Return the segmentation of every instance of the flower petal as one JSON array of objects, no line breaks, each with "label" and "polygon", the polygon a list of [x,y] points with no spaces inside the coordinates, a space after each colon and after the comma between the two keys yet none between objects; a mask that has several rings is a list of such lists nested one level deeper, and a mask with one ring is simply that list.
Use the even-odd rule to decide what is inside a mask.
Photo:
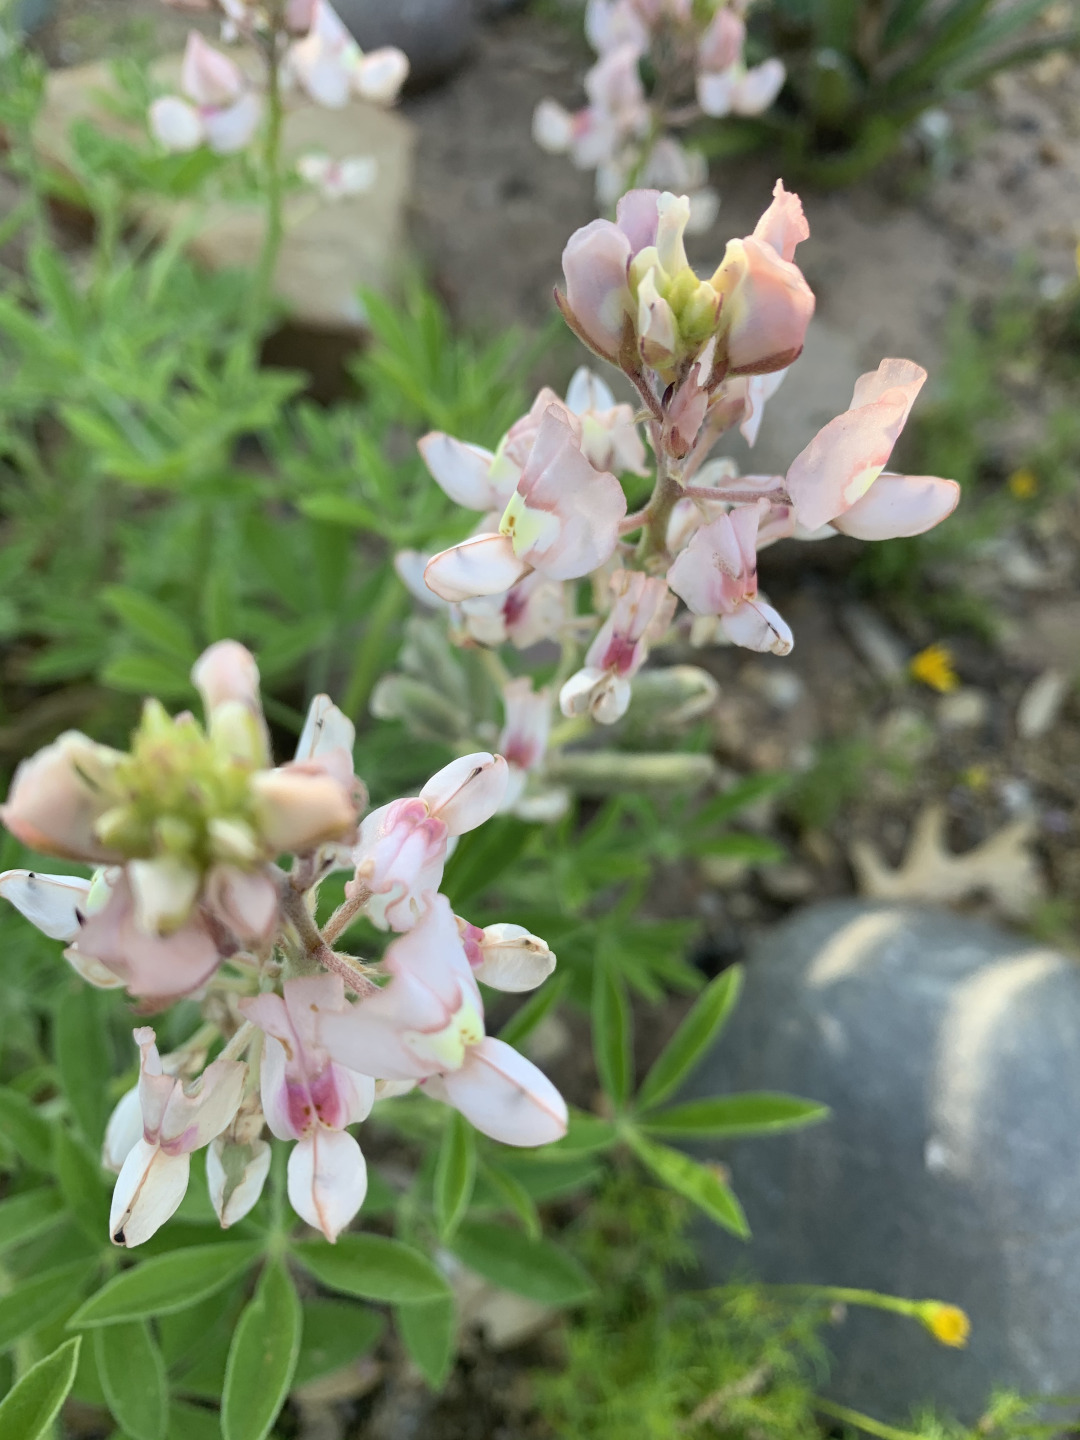
[{"label": "flower petal", "polygon": [[0,875],[0,894],[40,931],[50,938],[70,943],[76,939],[80,926],[80,914],[85,908],[92,881],[78,877],[44,874],[25,870],[9,870]]},{"label": "flower petal", "polygon": [[[208,1187],[212,1204],[224,1230],[241,1221],[253,1208],[261,1196],[269,1172],[272,1156],[271,1146],[263,1139],[255,1139],[249,1146],[241,1147],[219,1135],[211,1144],[207,1152],[206,1163]],[[234,1179],[227,1171],[224,1163],[226,1148],[230,1143],[234,1152],[247,1151],[232,1159],[230,1169],[234,1166],[240,1169],[239,1179]]]},{"label": "flower petal", "polygon": [[880,540],[921,534],[937,525],[952,513],[960,499],[960,487],[955,481],[928,476],[906,476],[883,472],[874,482],[864,496],[834,520],[835,529],[861,540]]},{"label": "flower petal", "polygon": [[460,835],[478,827],[498,812],[507,784],[507,765],[503,756],[477,752],[455,760],[438,772],[422,788],[419,798],[426,803],[431,813],[443,822],[451,836]]},{"label": "flower petal", "polygon": [[139,1139],[126,1158],[114,1188],[109,1219],[110,1237],[114,1244],[130,1248],[144,1243],[175,1213],[186,1193],[190,1171],[189,1153],[170,1155],[144,1139]]},{"label": "flower petal", "polygon": [[318,1127],[313,1134],[295,1145],[288,1160],[288,1196],[293,1209],[306,1223],[320,1230],[331,1244],[359,1211],[367,1191],[367,1173],[365,1160],[356,1140],[346,1132]]},{"label": "flower petal", "polygon": [[490,471],[495,458],[493,453],[481,447],[463,442],[441,432],[431,432],[420,439],[418,447],[426,467],[436,482],[452,500],[468,509],[487,512],[505,501],[490,482]]},{"label": "flower petal", "polygon": [[151,133],[163,148],[172,153],[188,153],[198,148],[205,140],[205,131],[202,120],[196,108],[187,101],[178,96],[164,96],[155,100],[149,108],[148,116]]},{"label": "flower petal", "polygon": [[519,925],[500,923],[485,927],[478,943],[482,960],[474,969],[475,978],[492,987],[508,993],[519,993],[533,990],[552,973],[556,965],[556,957],[545,942]]},{"label": "flower petal", "polygon": [[531,567],[516,555],[510,539],[502,534],[483,533],[474,536],[433,556],[424,570],[424,581],[435,595],[446,601],[457,602],[480,596],[503,594],[522,578]]},{"label": "flower petal", "polygon": [[503,1041],[488,1037],[469,1049],[465,1062],[458,1070],[429,1079],[423,1087],[427,1093],[452,1105],[485,1135],[508,1145],[529,1147],[553,1143],[567,1134],[567,1106],[556,1088],[538,1068]]}]

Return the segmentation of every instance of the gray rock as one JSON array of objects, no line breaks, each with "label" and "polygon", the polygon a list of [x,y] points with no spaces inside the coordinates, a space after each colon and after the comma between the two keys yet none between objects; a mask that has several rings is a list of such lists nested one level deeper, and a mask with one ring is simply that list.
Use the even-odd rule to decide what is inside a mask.
[{"label": "gray rock", "polygon": [[744,997],[722,1044],[693,1080],[694,1095],[753,1089],[787,1091],[830,1104],[831,1121],[789,1136],[743,1141],[724,1152],[755,1236],[745,1247],[713,1229],[703,1241],[705,1265],[715,1279],[748,1270],[767,1282],[834,1284],[957,1303],[967,1311],[974,1325],[967,1350],[944,1350],[916,1322],[857,1308],[828,1338],[837,1358],[830,1385],[835,1399],[900,1424],[920,1405],[932,1403],[974,1422],[995,1386],[1041,1395],[1080,1393],[1080,971],[1071,960],[1022,937],[940,912],[838,901],[811,908],[770,933],[749,960]]},{"label": "gray rock", "polygon": [[15,0],[13,15],[15,24],[24,32],[34,32],[53,18],[56,7],[56,0]]},{"label": "gray rock", "polygon": [[476,28],[474,0],[336,0],[335,9],[363,49],[371,49],[392,44],[403,50],[410,59],[410,86],[423,86],[451,74],[464,60],[475,38]]}]

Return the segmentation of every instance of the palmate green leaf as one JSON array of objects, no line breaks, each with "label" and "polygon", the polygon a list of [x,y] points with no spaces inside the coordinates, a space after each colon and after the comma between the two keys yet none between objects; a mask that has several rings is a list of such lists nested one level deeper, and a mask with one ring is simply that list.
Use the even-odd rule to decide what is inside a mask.
[{"label": "palmate green leaf", "polygon": [[170,1407],[168,1427],[168,1440],[221,1440],[221,1430],[217,1411],[181,1401],[174,1401]]},{"label": "palmate green leaf", "polygon": [[160,1350],[145,1321],[133,1321],[128,1323],[102,1327],[93,1332],[94,1352],[98,1373],[108,1406],[119,1426],[129,1440],[165,1440],[169,1406],[169,1400],[165,1368]]},{"label": "palmate green leaf", "polygon": [[368,533],[380,534],[385,528],[381,517],[376,511],[349,496],[335,492],[325,492],[299,498],[297,505],[302,514],[311,519]]},{"label": "palmate green leaf", "polygon": [[499,1224],[465,1220],[449,1247],[461,1262],[493,1284],[541,1303],[556,1306],[574,1305],[590,1297],[594,1289],[592,1281],[575,1259],[546,1239],[529,1238],[517,1230]]},{"label": "palmate green leaf", "polygon": [[152,655],[129,653],[116,656],[107,662],[100,675],[102,683],[115,689],[142,695],[151,694],[169,700],[190,697],[193,693],[188,670],[179,662]]},{"label": "palmate green leaf", "polygon": [[10,1249],[42,1234],[59,1223],[64,1215],[64,1202],[58,1191],[50,1188],[40,1188],[0,1201],[0,1255]]},{"label": "palmate green leaf", "polygon": [[48,1172],[52,1169],[52,1149],[53,1133],[50,1124],[26,1096],[9,1088],[1,1088],[0,1093],[0,1133],[10,1144],[22,1160],[33,1169]]},{"label": "palmate green leaf", "polygon": [[302,1331],[302,1309],[292,1281],[284,1265],[277,1259],[267,1262],[255,1294],[241,1315],[229,1352],[221,1410],[223,1440],[265,1440],[288,1395],[300,1350]]},{"label": "palmate green leaf", "polygon": [[198,657],[198,645],[189,628],[170,610],[146,594],[126,586],[113,585],[105,588],[102,593],[103,602],[123,623],[131,635],[189,668]]},{"label": "palmate green leaf", "polygon": [[750,1233],[744,1212],[735,1194],[715,1170],[692,1159],[681,1152],[656,1143],[631,1130],[628,1137],[634,1151],[649,1170],[667,1186],[696,1205],[718,1224],[740,1238],[747,1239]]},{"label": "palmate green leaf", "polygon": [[474,1130],[457,1111],[451,1111],[442,1139],[437,1159],[434,1180],[434,1209],[440,1235],[444,1240],[451,1236],[468,1207],[476,1177],[476,1150]]},{"label": "palmate green leaf", "polygon": [[617,1107],[622,1107],[628,1099],[633,1081],[633,1063],[630,1009],[624,982],[611,963],[602,955],[595,968],[591,1010],[592,1039],[594,1056],[602,1085]]},{"label": "palmate green leaf", "polygon": [[649,1071],[638,1092],[635,1103],[639,1111],[651,1109],[675,1092],[717,1038],[736,1004],[741,990],[743,974],[741,967],[735,966],[721,973],[705,989]]},{"label": "palmate green leaf", "polygon": [[619,1137],[619,1130],[611,1121],[571,1108],[566,1136],[554,1144],[529,1152],[538,1161],[550,1160],[556,1162],[572,1155],[601,1151],[609,1148],[616,1143]]},{"label": "palmate green leaf", "polygon": [[164,1314],[192,1305],[223,1288],[253,1264],[260,1251],[254,1243],[226,1242],[177,1250],[148,1259],[114,1277],[79,1309],[69,1323],[72,1329],[114,1324]]},{"label": "palmate green leaf", "polygon": [[439,1390],[445,1382],[453,1361],[456,1330],[456,1310],[452,1297],[419,1304],[397,1306],[396,1321],[399,1335],[409,1354],[432,1389]]},{"label": "palmate green leaf", "polygon": [[482,1169],[483,1178],[503,1205],[519,1218],[527,1235],[534,1239],[541,1238],[542,1224],[532,1195],[519,1178],[498,1165],[485,1163]]},{"label": "palmate green leaf", "polygon": [[787,853],[784,847],[767,837],[742,833],[731,832],[705,840],[695,847],[695,855],[746,860],[752,863],[767,863],[781,861]]},{"label": "palmate green leaf", "polygon": [[448,1282],[425,1255],[402,1242],[371,1234],[345,1234],[333,1245],[323,1241],[302,1241],[291,1248],[298,1262],[327,1288],[360,1298],[395,1303],[418,1303],[445,1298],[450,1292]]},{"label": "palmate green leaf", "polygon": [[293,1378],[294,1389],[344,1368],[376,1345],[385,1330],[385,1317],[379,1312],[362,1305],[340,1300],[316,1299],[304,1301],[301,1348]]},{"label": "palmate green leaf", "polygon": [[13,1440],[45,1440],[75,1380],[82,1337],[74,1337],[27,1371],[0,1403],[0,1434]]},{"label": "palmate green leaf", "polygon": [[640,1121],[641,1129],[651,1135],[672,1138],[734,1138],[783,1132],[821,1122],[831,1114],[827,1106],[785,1094],[749,1092],[735,1095],[714,1097],[685,1102],[651,1114]]},{"label": "palmate green leaf", "polygon": [[37,1328],[62,1316],[85,1287],[98,1268],[98,1261],[81,1259],[38,1274],[0,1295],[0,1350],[6,1349]]}]

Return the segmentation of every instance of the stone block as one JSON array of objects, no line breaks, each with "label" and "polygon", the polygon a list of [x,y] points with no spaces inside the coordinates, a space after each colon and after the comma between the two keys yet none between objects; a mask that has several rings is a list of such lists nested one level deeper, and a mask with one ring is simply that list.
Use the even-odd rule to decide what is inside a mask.
[{"label": "stone block", "polygon": [[[406,208],[412,191],[414,128],[402,116],[357,100],[340,110],[327,110],[291,96],[284,123],[283,150],[288,162],[311,150],[339,159],[359,155],[374,156],[379,169],[371,192],[331,203],[305,188],[289,195],[286,206],[286,232],[275,276],[275,291],[295,325],[354,334],[363,329],[363,312],[357,293],[359,287],[384,290],[392,284],[401,261],[405,239]],[[106,133],[131,133],[102,101],[112,85],[107,64],[98,63],[50,73],[46,102],[36,134],[44,162],[70,172],[70,129],[75,120],[90,119]],[[210,269],[255,266],[264,228],[259,204],[221,199],[210,204],[187,247],[190,255]],[[141,202],[135,221],[165,234],[190,222],[190,205],[151,198]],[[179,56],[163,59],[155,68],[155,76],[167,88],[179,73]],[[237,52],[238,61],[255,74],[256,58]]]},{"label": "stone block", "polygon": [[694,1096],[742,1090],[784,1090],[829,1104],[833,1118],[804,1132],[737,1143],[713,1155],[728,1164],[754,1234],[745,1247],[716,1230],[703,1237],[703,1261],[713,1280],[748,1271],[768,1282],[843,1285],[960,1304],[972,1318],[972,1334],[966,1350],[944,1349],[914,1321],[856,1308],[827,1338],[836,1355],[830,1394],[845,1403],[901,1425],[922,1405],[934,1404],[973,1423],[997,1386],[1043,1396],[1080,1393],[1080,971],[1074,961],[1029,939],[943,912],[845,901],[813,906],[764,937],[748,961],[744,995],[720,1046],[692,1079]]}]

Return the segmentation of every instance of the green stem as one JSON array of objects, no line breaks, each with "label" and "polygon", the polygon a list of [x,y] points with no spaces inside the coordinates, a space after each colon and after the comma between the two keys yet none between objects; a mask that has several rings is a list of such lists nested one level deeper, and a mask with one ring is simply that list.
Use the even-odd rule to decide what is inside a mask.
[{"label": "green stem", "polygon": [[816,1396],[813,1407],[821,1413],[842,1421],[882,1440],[918,1440],[917,1436],[912,1432],[899,1429],[883,1423],[861,1413],[843,1406],[836,1405]]},{"label": "green stem", "polygon": [[[865,1289],[825,1285],[803,1284],[777,1284],[758,1287],[771,1296],[782,1298],[817,1300],[827,1303],[854,1305],[892,1312],[911,1318],[918,1318],[921,1302]],[[709,1293],[718,1294],[733,1293],[737,1287],[722,1286],[714,1289]]]},{"label": "green stem", "polygon": [[683,494],[683,486],[671,473],[668,460],[658,442],[654,447],[658,456],[658,468],[655,488],[642,516],[642,532],[634,558],[636,568],[644,570],[652,568],[652,561],[667,554],[667,528],[673,508]]},{"label": "green stem", "polygon": [[249,327],[253,335],[260,329],[271,301],[273,282],[284,233],[283,205],[284,187],[281,146],[284,112],[281,82],[279,49],[275,31],[268,43],[267,54],[267,85],[268,117],[264,145],[266,220],[261,251],[253,282]]}]

